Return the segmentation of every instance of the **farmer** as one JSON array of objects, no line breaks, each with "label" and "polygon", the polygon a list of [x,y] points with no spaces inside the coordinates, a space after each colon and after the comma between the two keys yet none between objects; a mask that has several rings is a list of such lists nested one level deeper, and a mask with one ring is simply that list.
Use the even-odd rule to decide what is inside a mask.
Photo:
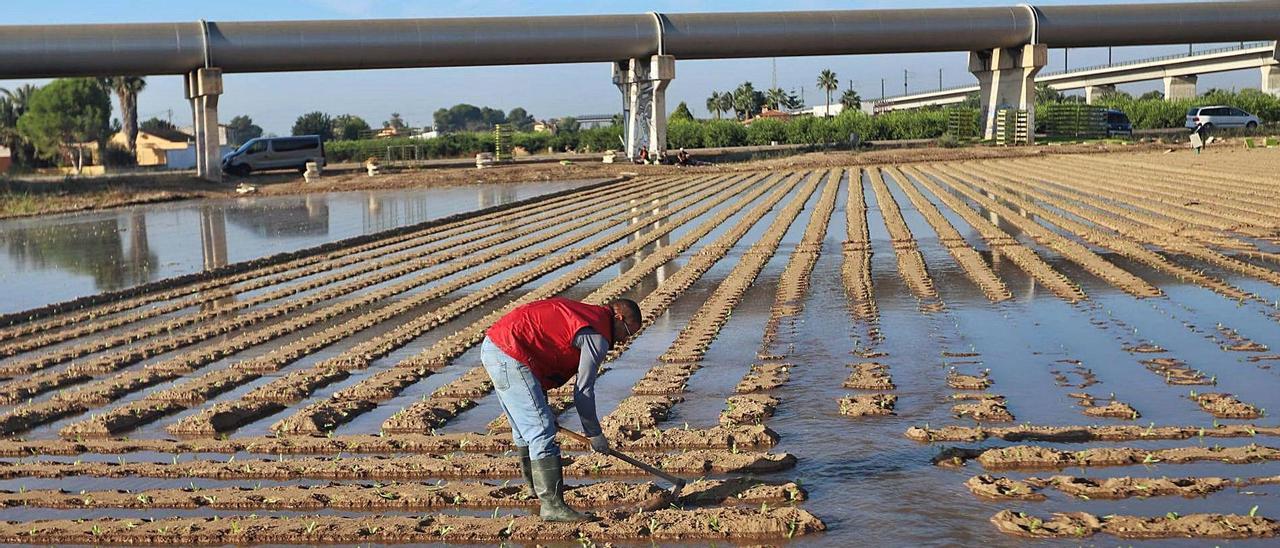
[{"label": "farmer", "polygon": [[609,445],[602,431],[596,411],[594,386],[599,365],[611,347],[631,337],[641,327],[641,313],[637,303],[628,299],[613,300],[608,306],[598,306],[561,298],[552,298],[520,306],[497,321],[487,332],[481,348],[481,360],[493,383],[500,402],[512,429],[512,436],[520,456],[522,475],[541,503],[540,518],[549,521],[584,521],[591,518],[570,508],[563,500],[564,487],[559,446],[556,441],[557,417],[547,403],[547,390],[563,385],[576,375],[574,401],[585,435],[590,437],[592,450],[603,453],[608,451]]}]

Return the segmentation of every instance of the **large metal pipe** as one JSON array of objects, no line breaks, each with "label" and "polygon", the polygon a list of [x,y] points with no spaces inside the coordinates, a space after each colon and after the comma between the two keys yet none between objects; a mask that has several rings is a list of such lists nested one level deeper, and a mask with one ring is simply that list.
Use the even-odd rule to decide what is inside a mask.
[{"label": "large metal pipe", "polygon": [[[900,9],[757,13],[727,13],[425,19],[0,26],[0,78],[18,78],[136,74],[181,74],[202,66],[217,66],[227,73],[252,72],[596,62],[644,57],[658,52],[660,41],[666,53],[681,59],[695,59],[979,50],[1030,43],[1035,25],[1032,9],[1019,6],[990,8]],[[1039,7],[1039,40],[1053,47],[1154,44],[1275,39],[1280,32],[1280,0]]]}]

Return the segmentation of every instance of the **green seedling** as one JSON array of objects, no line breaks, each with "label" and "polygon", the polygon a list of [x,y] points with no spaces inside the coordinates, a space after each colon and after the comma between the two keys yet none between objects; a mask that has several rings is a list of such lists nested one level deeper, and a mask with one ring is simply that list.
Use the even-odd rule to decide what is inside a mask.
[{"label": "green seedling", "polygon": [[1259,508],[1258,505],[1254,505],[1250,510],[1248,514],[1248,516],[1252,518],[1257,516],[1257,512]]},{"label": "green seedling", "polygon": [[315,530],[317,526],[317,522],[315,521],[311,521],[306,528],[305,532],[309,535],[313,533]]}]

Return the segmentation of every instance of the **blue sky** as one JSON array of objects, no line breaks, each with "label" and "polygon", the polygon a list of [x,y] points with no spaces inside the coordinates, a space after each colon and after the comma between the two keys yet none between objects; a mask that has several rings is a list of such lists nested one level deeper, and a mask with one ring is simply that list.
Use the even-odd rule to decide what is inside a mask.
[{"label": "blue sky", "polygon": [[[223,122],[238,114],[248,114],[269,132],[287,134],[297,115],[312,110],[360,115],[375,126],[399,111],[412,126],[429,125],[433,110],[464,102],[509,110],[520,105],[539,118],[620,111],[620,96],[610,81],[610,67],[606,64],[559,65],[226,75],[220,109]],[[855,1],[795,0],[787,2],[699,0],[634,3],[609,0],[595,2],[488,0],[227,0],[200,2],[165,0],[4,0],[0,24],[33,24],[186,21],[204,19],[217,21],[254,20],[595,14],[606,13],[800,10],[1011,5],[1018,1]],[[834,69],[845,88],[851,82],[864,98],[879,98],[882,78],[889,96],[902,93],[904,68],[910,92],[938,88],[940,71],[944,87],[976,82],[966,70],[966,53],[950,53],[784,58],[776,59],[778,87],[802,91],[810,106],[823,103],[813,84],[822,68]],[[710,91],[730,89],[747,79],[760,88],[770,87],[773,72],[770,58],[745,60],[677,61],[677,75],[668,92],[669,108],[685,100],[697,115],[705,115],[704,101]],[[180,76],[153,76],[139,100],[140,117],[170,117],[179,125],[189,125],[190,111],[182,96]],[[1259,76],[1256,70],[1201,76],[1200,89],[1257,87]],[[1187,51],[1185,46],[1117,48],[1112,52],[1116,61]],[[1106,63],[1106,48],[1070,50],[1068,60],[1073,67]],[[1064,51],[1051,49],[1049,71],[1064,67]],[[1092,0],[1041,0],[1038,4],[1111,3]],[[1139,93],[1160,87],[1158,82],[1121,87]],[[10,87],[24,82],[0,80],[0,87]]]}]

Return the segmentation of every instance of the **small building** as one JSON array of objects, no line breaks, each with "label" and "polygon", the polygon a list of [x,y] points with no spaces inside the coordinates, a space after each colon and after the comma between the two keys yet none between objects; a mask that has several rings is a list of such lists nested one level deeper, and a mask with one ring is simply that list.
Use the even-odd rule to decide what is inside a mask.
[{"label": "small building", "polygon": [[773,119],[782,122],[786,122],[793,117],[792,113],[768,109],[767,108],[762,110],[760,114],[743,122],[744,125],[749,125],[756,120],[769,119]]},{"label": "small building", "polygon": [[12,165],[12,157],[10,149],[0,145],[0,173],[6,172]]},{"label": "small building", "polygon": [[533,128],[534,132],[555,134],[557,130],[556,122],[551,120],[542,120],[544,121],[539,121],[534,124]]},{"label": "small building", "polygon": [[[149,130],[139,129],[136,141],[136,155],[137,165],[142,167],[161,166],[166,166],[168,151],[186,149],[194,141],[192,136],[179,130],[158,128]],[[126,148],[126,134],[122,131],[114,135],[111,139],[111,143],[121,148]]]}]

